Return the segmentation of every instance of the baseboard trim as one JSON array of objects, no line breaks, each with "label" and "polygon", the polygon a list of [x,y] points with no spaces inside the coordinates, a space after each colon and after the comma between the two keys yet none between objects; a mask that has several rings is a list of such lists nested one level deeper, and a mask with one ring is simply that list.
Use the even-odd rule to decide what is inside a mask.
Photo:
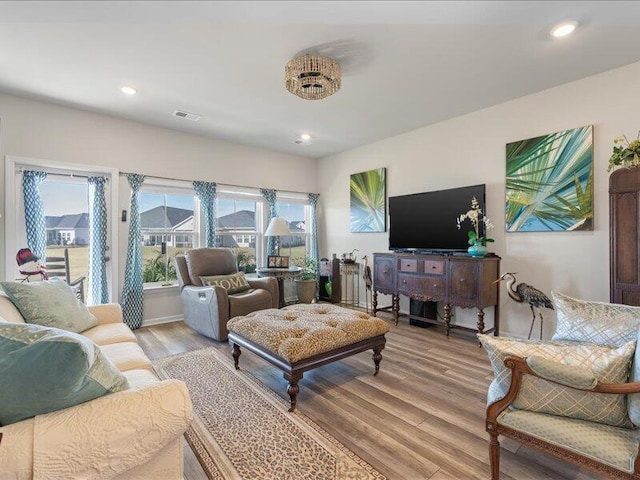
[{"label": "baseboard trim", "polygon": [[150,319],[144,319],[142,323],[141,327],[146,327],[175,322],[178,321],[183,321],[183,315],[175,315],[173,316],[161,317]]}]

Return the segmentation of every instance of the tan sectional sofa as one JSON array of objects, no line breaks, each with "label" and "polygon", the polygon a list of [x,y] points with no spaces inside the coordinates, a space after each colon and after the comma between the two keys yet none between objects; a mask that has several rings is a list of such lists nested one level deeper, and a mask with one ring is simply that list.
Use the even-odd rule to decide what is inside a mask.
[{"label": "tan sectional sofa", "polygon": [[[68,480],[73,478],[92,479],[183,479],[183,434],[191,423],[192,408],[188,392],[184,383],[176,380],[159,381],[153,371],[150,361],[137,343],[135,335],[122,321],[120,306],[116,304],[88,307],[98,320],[98,325],[82,333],[99,346],[103,352],[127,378],[131,389],[108,395],[65,409],[0,427],[2,438],[0,445],[0,479]],[[0,293],[0,322],[24,323],[22,316],[6,296]]]}]

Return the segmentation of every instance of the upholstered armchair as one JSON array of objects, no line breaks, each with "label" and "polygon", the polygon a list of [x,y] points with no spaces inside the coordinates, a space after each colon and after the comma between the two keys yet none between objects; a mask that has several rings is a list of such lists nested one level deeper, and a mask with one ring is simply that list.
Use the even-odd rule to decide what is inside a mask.
[{"label": "upholstered armchair", "polygon": [[[276,278],[245,279],[243,275],[239,275],[234,254],[229,248],[202,248],[189,250],[182,255],[176,255],[174,260],[184,309],[184,320],[186,324],[201,334],[219,341],[227,341],[228,334],[227,323],[229,319],[238,316],[243,316],[258,310],[273,308],[278,308],[279,290]],[[237,290],[242,290],[235,293],[230,293]]]},{"label": "upholstered armchair", "polygon": [[640,307],[585,301],[554,293],[554,301],[558,315],[557,329],[551,342],[541,342],[480,336],[496,375],[489,389],[486,428],[490,436],[490,456],[492,480],[499,480],[500,434],[527,446],[592,471],[606,478],[640,479],[639,433],[640,421],[640,353],[636,347],[640,322]]}]

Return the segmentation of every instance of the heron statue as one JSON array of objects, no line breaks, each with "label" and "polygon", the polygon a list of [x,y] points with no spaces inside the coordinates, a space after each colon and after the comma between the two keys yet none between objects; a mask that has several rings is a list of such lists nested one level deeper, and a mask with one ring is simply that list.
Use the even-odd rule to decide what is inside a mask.
[{"label": "heron statue", "polygon": [[515,273],[505,273],[492,283],[498,283],[502,281],[506,281],[507,289],[509,297],[515,301],[521,303],[528,303],[531,309],[533,317],[528,337],[530,340],[536,317],[536,313],[535,308],[537,308],[540,319],[540,339],[542,339],[543,325],[543,316],[540,309],[542,307],[554,310],[551,300],[542,292],[536,288],[525,283],[519,283],[514,289],[514,285],[516,281]]},{"label": "heron statue", "polygon": [[371,269],[368,265],[368,260],[367,255],[362,256],[363,272],[363,279],[366,288],[365,293],[365,298],[366,312],[369,313],[369,299],[372,293],[372,280]]}]

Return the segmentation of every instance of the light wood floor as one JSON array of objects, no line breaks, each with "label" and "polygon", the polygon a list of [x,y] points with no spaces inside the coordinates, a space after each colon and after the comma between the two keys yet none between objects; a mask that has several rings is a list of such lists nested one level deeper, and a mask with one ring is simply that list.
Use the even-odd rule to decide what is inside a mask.
[{"label": "light wood floor", "polygon": [[[306,373],[300,384],[298,408],[391,480],[446,479],[489,479],[488,452],[488,437],[484,429],[486,391],[492,377],[491,369],[485,352],[469,334],[453,329],[451,337],[446,338],[439,327],[421,328],[409,325],[407,319],[401,318],[399,326],[391,326],[378,377],[373,377],[373,364],[370,352],[362,353]],[[503,480],[544,479],[589,479],[598,478],[551,458],[525,448],[507,439],[502,439],[501,468]],[[136,330],[139,343],[151,359],[207,347],[212,347],[230,354],[229,344],[212,341],[198,334],[180,322]],[[240,361],[241,366],[285,398],[287,384],[281,372],[245,350]],[[192,480],[206,478],[192,452],[185,447],[185,479]]]}]

